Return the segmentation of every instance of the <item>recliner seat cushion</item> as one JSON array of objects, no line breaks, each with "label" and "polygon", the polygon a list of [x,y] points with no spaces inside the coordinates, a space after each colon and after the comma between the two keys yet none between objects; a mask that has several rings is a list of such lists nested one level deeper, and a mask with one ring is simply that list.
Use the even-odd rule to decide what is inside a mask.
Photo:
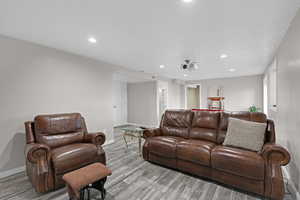
[{"label": "recliner seat cushion", "polygon": [[39,142],[40,143],[45,144],[52,148],[55,148],[70,144],[79,143],[83,141],[84,136],[84,132],[73,132],[71,133],[60,134],[54,135],[37,135],[36,137]]},{"label": "recliner seat cushion", "polygon": [[148,148],[150,152],[163,157],[171,158],[175,158],[176,156],[176,147],[178,142],[184,139],[181,138],[172,136],[157,136],[159,137],[155,137],[147,139],[148,141]]},{"label": "recliner seat cushion", "polygon": [[188,161],[207,166],[211,166],[211,152],[212,150],[215,146],[215,144],[211,142],[199,140],[183,140],[178,142],[177,147],[177,158],[183,160]]},{"label": "recliner seat cushion", "polygon": [[55,173],[57,174],[61,174],[77,169],[86,165],[94,162],[96,157],[100,154],[99,153],[97,148],[94,144],[82,143],[76,143],[78,144],[73,144],[61,147],[56,148],[51,151],[52,155],[52,161]]},{"label": "recliner seat cushion", "polygon": [[236,148],[232,147],[221,146],[217,146],[212,150],[211,155],[211,162],[212,168],[225,172],[229,173],[243,177],[256,180],[264,180],[264,176],[265,164],[264,160],[261,155],[255,152],[250,151]]}]

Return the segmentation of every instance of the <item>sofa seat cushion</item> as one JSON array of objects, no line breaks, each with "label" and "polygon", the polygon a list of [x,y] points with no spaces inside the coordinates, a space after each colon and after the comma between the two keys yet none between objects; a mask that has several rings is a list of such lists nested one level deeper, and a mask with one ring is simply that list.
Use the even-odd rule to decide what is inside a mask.
[{"label": "sofa seat cushion", "polygon": [[232,147],[221,146],[217,146],[212,150],[211,157],[211,162],[212,168],[225,172],[229,173],[243,177],[256,180],[264,180],[264,160],[261,155],[255,152],[250,151],[236,148]]},{"label": "sofa seat cushion", "polygon": [[212,150],[215,146],[215,144],[211,142],[200,140],[181,140],[177,145],[177,158],[183,160],[188,161],[207,166],[210,166],[211,158],[211,152]]},{"label": "sofa seat cushion", "polygon": [[80,143],[75,143],[77,144],[73,144],[53,149],[51,153],[52,153],[52,160],[53,166],[55,170],[55,174],[62,174],[84,166],[94,162],[96,157],[99,153],[97,148],[94,144]]},{"label": "sofa seat cushion", "polygon": [[149,144],[149,148],[150,153],[154,153],[154,154],[169,158],[175,158],[176,156],[176,149],[177,143],[183,140],[183,138],[171,136],[159,136],[157,137],[153,137],[148,139]]}]

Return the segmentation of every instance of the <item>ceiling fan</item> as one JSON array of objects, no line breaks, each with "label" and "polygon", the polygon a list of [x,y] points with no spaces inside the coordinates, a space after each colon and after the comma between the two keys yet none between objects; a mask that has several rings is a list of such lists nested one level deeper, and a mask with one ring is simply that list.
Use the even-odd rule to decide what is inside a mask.
[{"label": "ceiling fan", "polygon": [[184,61],[183,65],[182,63],[180,69],[184,71],[190,71],[188,72],[193,71],[194,71],[198,69],[199,69],[198,62],[192,61],[188,59],[184,60]]}]

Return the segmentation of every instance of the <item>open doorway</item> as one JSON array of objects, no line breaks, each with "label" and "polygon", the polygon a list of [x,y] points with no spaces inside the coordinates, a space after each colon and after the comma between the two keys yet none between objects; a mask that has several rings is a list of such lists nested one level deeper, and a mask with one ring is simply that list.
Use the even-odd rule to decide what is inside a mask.
[{"label": "open doorway", "polygon": [[186,86],[186,108],[189,109],[199,109],[201,105],[201,92],[200,85],[190,85]]}]

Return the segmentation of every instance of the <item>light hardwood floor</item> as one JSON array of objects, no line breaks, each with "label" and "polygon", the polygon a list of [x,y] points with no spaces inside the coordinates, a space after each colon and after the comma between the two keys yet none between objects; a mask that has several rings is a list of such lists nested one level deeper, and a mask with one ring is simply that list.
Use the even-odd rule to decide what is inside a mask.
[{"label": "light hardwood floor", "polygon": [[[107,194],[107,200],[255,200],[260,198],[242,193],[206,180],[199,179],[183,173],[161,167],[144,161],[138,154],[137,143],[131,143],[127,151],[119,129],[115,129],[115,142],[104,147],[107,154],[107,158],[108,167],[112,169],[113,175],[109,177],[106,184]],[[0,180],[0,200],[7,200],[67,200],[68,198],[65,188],[56,191],[41,195],[36,193],[29,182],[24,172]],[[100,200],[100,194],[93,190],[92,195],[92,200]],[[284,200],[292,200],[291,195],[287,194]]]}]

